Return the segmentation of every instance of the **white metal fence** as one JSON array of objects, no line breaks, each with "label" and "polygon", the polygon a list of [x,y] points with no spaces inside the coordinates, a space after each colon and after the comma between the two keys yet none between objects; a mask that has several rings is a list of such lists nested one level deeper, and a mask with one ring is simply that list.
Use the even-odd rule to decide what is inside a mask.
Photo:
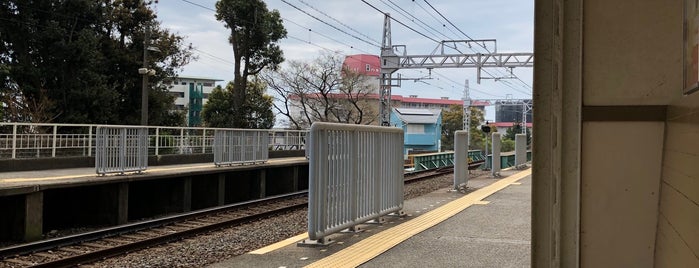
[{"label": "white metal fence", "polygon": [[314,123],[311,128],[309,144],[309,206],[308,227],[309,239],[320,240],[328,235],[402,209],[403,203],[403,132],[401,128],[325,123]]},{"label": "white metal fence", "polygon": [[[0,159],[42,158],[51,157],[78,156],[94,156],[95,149],[96,128],[100,125],[76,124],[11,123],[0,123]],[[185,127],[171,127],[147,126],[148,136],[147,149],[149,155],[187,154],[204,153],[213,153],[214,133],[217,128]],[[269,150],[301,150],[305,149],[306,130],[273,130],[263,130],[268,133],[269,145]]]},{"label": "white metal fence", "polygon": [[143,127],[125,126],[100,126],[96,128],[96,143],[95,166],[97,174],[103,175],[109,173],[141,172],[146,170],[148,165],[148,155],[147,151],[148,137],[147,128]]},{"label": "white metal fence", "polygon": [[263,130],[249,130],[239,129],[237,130],[216,130],[214,137],[214,162],[216,166],[237,164],[256,163],[262,163],[268,161],[269,150],[268,149],[269,145],[268,132]]}]

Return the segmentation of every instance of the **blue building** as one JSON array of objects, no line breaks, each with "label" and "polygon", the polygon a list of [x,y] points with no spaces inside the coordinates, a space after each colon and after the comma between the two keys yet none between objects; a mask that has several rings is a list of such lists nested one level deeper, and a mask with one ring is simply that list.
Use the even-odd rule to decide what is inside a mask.
[{"label": "blue building", "polygon": [[442,119],[440,110],[433,111],[424,109],[393,108],[391,113],[390,120],[392,126],[403,128],[404,134],[404,154],[419,152],[435,152],[440,150],[441,129]]}]

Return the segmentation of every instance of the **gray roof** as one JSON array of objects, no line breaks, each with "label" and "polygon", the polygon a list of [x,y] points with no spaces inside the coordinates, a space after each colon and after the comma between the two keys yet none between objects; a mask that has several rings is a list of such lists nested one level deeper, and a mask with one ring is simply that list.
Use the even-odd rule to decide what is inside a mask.
[{"label": "gray roof", "polygon": [[193,76],[184,75],[180,75],[176,77],[179,79],[194,80],[200,80],[217,81],[223,81],[225,80],[214,78],[209,77]]},{"label": "gray roof", "polygon": [[399,119],[405,123],[410,124],[436,124],[440,114],[439,110],[435,112],[425,109],[414,109],[398,108],[394,108]]}]

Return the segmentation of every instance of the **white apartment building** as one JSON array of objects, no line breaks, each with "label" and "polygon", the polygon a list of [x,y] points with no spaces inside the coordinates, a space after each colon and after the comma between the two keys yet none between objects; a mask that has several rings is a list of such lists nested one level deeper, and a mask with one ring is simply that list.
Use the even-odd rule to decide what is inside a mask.
[{"label": "white apartment building", "polygon": [[175,104],[178,110],[187,110],[187,126],[201,126],[201,113],[203,106],[208,100],[208,96],[216,86],[216,82],[224,81],[220,79],[204,77],[186,76],[179,76],[170,81],[164,81],[165,85],[170,85],[169,92],[176,97]]}]

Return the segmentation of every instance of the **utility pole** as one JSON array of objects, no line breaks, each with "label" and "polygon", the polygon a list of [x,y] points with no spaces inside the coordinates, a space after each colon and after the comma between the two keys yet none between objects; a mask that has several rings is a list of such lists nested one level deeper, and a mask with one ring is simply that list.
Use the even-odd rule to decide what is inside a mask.
[{"label": "utility pole", "polygon": [[470,148],[470,137],[471,133],[470,129],[471,109],[470,110],[471,104],[471,102],[469,88],[469,81],[467,78],[465,81],[464,95],[463,100],[464,101],[463,108],[463,130],[467,131],[467,150],[471,149]]},{"label": "utility pole", "polygon": [[[485,48],[485,43],[494,43],[493,48],[497,47],[494,39],[482,40],[449,40],[441,41],[431,54],[413,55],[408,55],[406,45],[392,45],[391,38],[390,13],[385,13],[380,62],[381,66],[380,87],[380,125],[385,126],[390,125],[390,102],[391,86],[397,86],[393,82],[392,74],[400,69],[464,68],[477,68],[478,82],[481,78],[481,68],[505,67],[509,68],[520,67],[533,67],[534,53],[500,53],[494,52],[486,54],[480,53],[466,54],[458,50],[459,45],[467,47],[474,43]],[[512,78],[508,76],[496,78],[501,79]],[[447,53],[448,49],[457,52]]]},{"label": "utility pole", "polygon": [[150,23],[146,22],[143,44],[143,68],[138,70],[141,75],[142,73],[142,81],[141,104],[141,125],[148,125],[148,79],[149,73],[147,60],[148,52],[148,48],[150,36]]},{"label": "utility pole", "polygon": [[397,70],[396,66],[398,66],[398,60],[397,56],[393,51],[391,41],[390,18],[390,14],[386,13],[384,23],[380,64],[381,62],[380,87],[380,120],[381,126],[390,126],[391,100],[391,89],[393,81],[392,74]]}]

